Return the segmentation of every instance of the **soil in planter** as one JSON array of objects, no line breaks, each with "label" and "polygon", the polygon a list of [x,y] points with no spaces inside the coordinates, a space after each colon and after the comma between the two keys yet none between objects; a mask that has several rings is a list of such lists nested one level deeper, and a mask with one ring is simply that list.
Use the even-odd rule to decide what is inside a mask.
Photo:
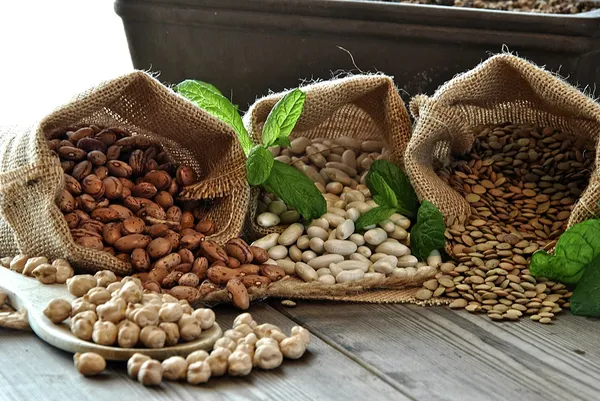
[{"label": "soil in planter", "polygon": [[437,5],[472,8],[508,11],[529,12],[555,14],[576,14],[591,11],[600,8],[600,3],[589,1],[551,0],[398,0],[394,2],[430,5]]}]

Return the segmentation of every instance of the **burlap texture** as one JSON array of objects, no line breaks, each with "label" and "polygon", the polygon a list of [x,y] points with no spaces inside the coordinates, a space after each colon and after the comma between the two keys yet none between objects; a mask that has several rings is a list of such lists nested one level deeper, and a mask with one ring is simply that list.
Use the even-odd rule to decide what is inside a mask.
[{"label": "burlap texture", "polygon": [[241,233],[249,198],[249,190],[245,175],[245,158],[234,132],[231,128],[178,95],[144,72],[137,71],[104,83],[81,94],[43,119],[30,130],[6,130],[0,137],[0,255],[9,256],[19,253],[33,256],[42,255],[52,258],[66,258],[80,271],[92,272],[107,269],[122,275],[131,273],[131,266],[108,254],[75,244],[63,216],[55,202],[64,185],[64,177],[58,158],[52,154],[45,143],[46,135],[54,131],[76,126],[94,124],[101,127],[116,127],[159,141],[175,163],[186,163],[196,171],[200,182],[183,190],[182,199],[214,199],[207,211],[207,217],[215,223],[218,231],[211,237],[221,244]]},{"label": "burlap texture", "polygon": [[[429,200],[437,206],[447,219],[451,217],[463,222],[470,214],[470,208],[466,200],[437,176],[434,170],[434,162],[446,163],[452,155],[462,154],[469,151],[474,141],[472,130],[474,126],[509,122],[517,124],[535,123],[542,126],[549,126],[597,142],[600,131],[600,105],[577,89],[553,74],[521,58],[507,54],[492,56],[472,70],[456,77],[439,88],[433,96],[417,96],[410,102],[410,110],[416,120],[410,140],[404,154],[405,169],[419,198]],[[600,199],[600,170],[596,167],[592,175],[588,186],[575,206],[569,220],[569,227],[599,212],[597,204]],[[600,152],[596,152],[596,166],[600,160]]]},{"label": "burlap texture", "polygon": [[[387,148],[391,150],[392,160],[400,165],[403,160],[403,155],[410,133],[410,118],[402,100],[399,95],[392,78],[384,75],[358,75],[349,77],[320,82],[301,87],[306,96],[303,112],[291,135],[292,138],[302,136],[310,138],[336,138],[346,136],[362,140],[380,140],[385,142]],[[260,143],[262,130],[268,115],[278,100],[282,98],[286,92],[281,92],[258,99],[250,108],[244,118],[245,125],[255,141]],[[258,189],[253,188],[247,224],[249,228],[248,236],[253,240],[274,232],[282,232],[286,226],[277,226],[269,228],[264,228],[255,223],[256,206],[259,195]]]}]

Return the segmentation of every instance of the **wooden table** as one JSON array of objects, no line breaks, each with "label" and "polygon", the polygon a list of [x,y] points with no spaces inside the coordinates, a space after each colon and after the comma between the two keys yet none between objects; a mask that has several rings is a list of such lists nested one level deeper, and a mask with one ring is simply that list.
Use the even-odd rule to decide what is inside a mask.
[{"label": "wooden table", "polygon": [[[256,370],[244,378],[217,378],[202,386],[166,382],[158,389],[149,389],[128,378],[123,363],[110,363],[106,373],[99,378],[84,378],[77,373],[72,364],[72,355],[47,346],[33,334],[0,329],[0,400],[114,401],[139,400],[315,400],[475,401],[490,400],[549,401],[600,400],[600,351],[597,319],[578,318],[566,313],[560,315],[554,324],[547,326],[524,319],[519,322],[493,322],[484,317],[442,307],[428,308],[409,305],[382,305],[318,302],[298,302],[297,307],[289,308],[273,302],[253,305],[250,311],[258,322],[273,322],[288,331],[295,323],[307,327],[313,334],[309,351],[300,361],[287,361],[278,369],[271,372]],[[239,311],[224,306],[216,308],[219,323],[228,328]]]}]

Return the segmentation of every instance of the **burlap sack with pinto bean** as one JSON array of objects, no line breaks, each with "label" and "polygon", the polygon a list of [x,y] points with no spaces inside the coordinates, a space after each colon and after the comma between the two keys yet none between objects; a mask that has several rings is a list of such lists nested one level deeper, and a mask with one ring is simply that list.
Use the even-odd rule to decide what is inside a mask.
[{"label": "burlap sack with pinto bean", "polygon": [[230,127],[209,115],[144,72],[137,71],[104,83],[79,95],[69,103],[59,108],[29,129],[6,129],[0,136],[0,256],[11,256],[18,253],[34,256],[41,255],[51,258],[66,258],[80,271],[92,272],[107,269],[121,275],[131,273],[131,266],[104,252],[83,247],[75,243],[56,201],[64,185],[64,176],[58,157],[50,151],[45,142],[48,135],[56,130],[92,124],[102,127],[117,127],[161,143],[174,162],[186,164],[196,170],[200,182],[184,189],[181,195],[182,199],[212,199],[206,217],[214,222],[217,230],[212,238],[221,244],[242,232],[245,214],[249,200],[249,190],[245,174],[245,158],[234,132]]},{"label": "burlap sack with pinto bean", "polygon": [[[408,141],[410,130],[410,121],[408,113],[391,78],[384,75],[359,75],[346,78],[321,82],[301,87],[306,96],[303,112],[290,137],[326,138],[351,137],[364,141],[371,140],[384,141],[387,148],[391,150],[392,161],[402,165],[403,151]],[[288,277],[273,283],[267,288],[249,288],[251,299],[270,297],[305,299],[321,299],[384,303],[389,302],[418,302],[414,296],[414,286],[420,285],[423,280],[410,280],[394,278],[388,278],[384,280],[371,280],[365,279],[351,283],[328,285],[318,282],[306,283],[296,278]],[[260,142],[262,129],[268,115],[276,103],[286,93],[278,93],[264,97],[251,106],[244,118],[244,123],[255,142]],[[280,226],[266,229],[255,224],[257,201],[260,192],[254,187],[248,215],[249,238],[254,239],[270,233],[283,231],[286,227]],[[230,299],[225,291],[219,291],[205,296],[204,301],[226,302]],[[386,290],[382,288],[394,288]]]},{"label": "burlap sack with pinto bean", "polygon": [[[404,155],[405,169],[420,199],[427,199],[436,205],[448,220],[463,221],[470,216],[470,208],[466,200],[437,176],[434,170],[435,162],[445,162],[452,156],[470,151],[475,139],[471,129],[478,125],[510,122],[519,124],[530,123],[553,127],[596,142],[600,133],[600,105],[578,90],[553,74],[521,58],[507,54],[502,54],[490,58],[472,70],[456,77],[439,88],[433,96],[417,96],[410,102],[410,110],[416,121],[413,132]],[[598,212],[598,202],[600,198],[600,171],[597,167],[591,176],[590,183],[573,209],[569,222],[570,226]],[[600,165],[600,152],[596,152],[596,166]]]}]

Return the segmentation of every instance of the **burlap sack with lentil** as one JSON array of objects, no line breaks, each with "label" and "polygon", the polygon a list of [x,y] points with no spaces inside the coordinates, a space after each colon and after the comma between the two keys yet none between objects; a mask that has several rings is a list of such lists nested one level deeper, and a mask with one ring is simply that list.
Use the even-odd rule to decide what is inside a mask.
[{"label": "burlap sack with lentil", "polygon": [[[434,163],[447,161],[453,155],[469,152],[475,139],[471,130],[474,126],[508,122],[519,124],[534,123],[541,126],[550,126],[596,142],[600,131],[600,105],[578,90],[553,74],[521,58],[507,54],[502,54],[490,58],[472,70],[456,77],[439,88],[433,96],[417,96],[410,102],[410,110],[417,121],[404,155],[405,169],[420,199],[427,199],[436,205],[448,220],[463,221],[470,216],[470,208],[466,200],[437,176],[434,170]],[[599,210],[597,206],[600,196],[600,170],[596,169],[592,175],[588,186],[575,206],[569,220],[569,226],[581,221]],[[600,152],[596,152],[596,166],[600,165]]]},{"label": "burlap sack with lentil", "polygon": [[[391,152],[391,161],[401,164],[410,131],[410,118],[391,77],[383,75],[357,75],[349,77],[320,82],[301,87],[306,96],[303,112],[290,137],[325,138],[333,139],[346,136],[364,141],[373,140],[383,141]],[[279,99],[284,96],[286,92],[269,95],[256,101],[244,117],[244,123],[255,141],[260,143],[262,129],[269,113]],[[282,225],[268,228],[261,227],[255,221],[259,191],[253,187],[248,218],[248,236],[253,240],[274,232],[281,232],[287,227]]]},{"label": "burlap sack with lentil", "polygon": [[182,199],[212,199],[211,205],[207,211],[207,218],[215,223],[217,231],[211,238],[222,244],[242,232],[249,194],[245,173],[245,158],[234,132],[230,127],[209,115],[144,72],[137,71],[104,83],[81,94],[28,129],[7,129],[0,135],[0,255],[9,256],[19,253],[33,256],[42,255],[51,258],[66,258],[81,271],[93,272],[104,268],[123,275],[131,272],[131,266],[104,252],[83,247],[75,243],[56,201],[64,185],[64,176],[58,157],[50,151],[45,142],[49,133],[69,127],[94,124],[100,127],[118,127],[161,143],[174,162],[187,164],[197,172],[200,182],[182,190]]}]

